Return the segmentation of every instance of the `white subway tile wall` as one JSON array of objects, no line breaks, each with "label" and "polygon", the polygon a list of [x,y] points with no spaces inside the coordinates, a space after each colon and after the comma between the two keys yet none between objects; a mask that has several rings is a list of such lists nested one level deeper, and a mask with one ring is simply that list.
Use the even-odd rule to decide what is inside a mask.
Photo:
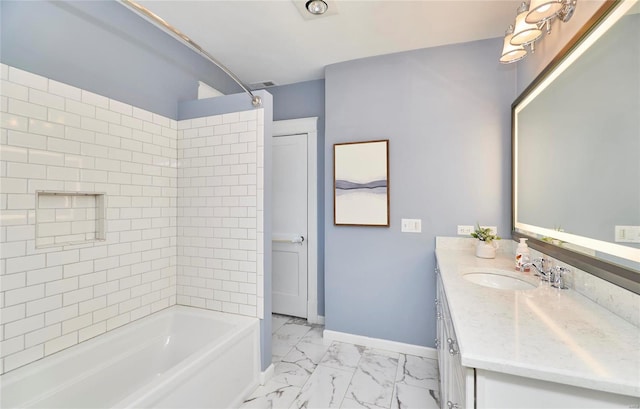
[{"label": "white subway tile wall", "polygon": [[[0,374],[93,337],[176,303],[177,153],[177,122],[131,106],[2,64],[1,99],[0,172]],[[107,193],[106,241],[36,249],[35,215],[36,190],[98,192]],[[76,234],[91,239],[95,228],[95,204],[92,197],[78,197],[74,206],[59,206],[54,197],[47,197],[41,204],[39,235],[43,238],[73,239]]]},{"label": "white subway tile wall", "polygon": [[178,219],[177,302],[181,304],[263,318],[262,264],[264,257],[262,253],[263,170],[264,110],[255,110],[180,121],[178,125]]},{"label": "white subway tile wall", "polygon": [[[264,113],[262,109],[177,122],[142,109],[2,64],[0,93],[0,374],[11,370],[111,330],[175,303],[264,318],[263,192]],[[106,192],[106,240],[76,245],[55,245],[60,240],[93,239],[98,230],[95,197],[43,197],[38,210],[39,229],[36,237],[36,191]],[[49,245],[54,247],[36,248],[36,238]]]}]

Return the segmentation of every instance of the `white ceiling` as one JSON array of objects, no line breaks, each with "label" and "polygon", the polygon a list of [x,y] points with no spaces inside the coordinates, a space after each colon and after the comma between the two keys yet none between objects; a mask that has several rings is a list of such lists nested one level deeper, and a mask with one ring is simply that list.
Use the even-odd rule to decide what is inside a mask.
[{"label": "white ceiling", "polygon": [[[519,1],[505,0],[494,1],[478,0],[416,0],[412,1],[394,0],[334,0],[330,5],[337,14],[321,17],[303,18],[294,1],[304,4],[306,0],[261,0],[255,1],[233,0],[186,1],[182,0],[146,0],[138,2],[187,35],[232,71],[245,83],[272,81],[279,85],[324,78],[324,67],[331,64],[366,57],[503,36],[506,28],[513,21]],[[495,49],[496,62],[501,50]]]}]

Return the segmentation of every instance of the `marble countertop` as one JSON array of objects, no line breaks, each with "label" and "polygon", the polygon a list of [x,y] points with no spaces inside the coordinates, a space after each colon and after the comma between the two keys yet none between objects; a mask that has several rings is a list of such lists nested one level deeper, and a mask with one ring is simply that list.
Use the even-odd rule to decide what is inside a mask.
[{"label": "marble countertop", "polygon": [[640,329],[573,290],[559,290],[542,283],[535,290],[515,291],[489,288],[471,283],[462,277],[467,272],[504,270],[516,275],[532,275],[515,271],[512,254],[499,253],[495,259],[482,259],[475,257],[472,249],[457,249],[437,248],[436,255],[458,342],[463,366],[510,374],[619,394],[640,397]]}]

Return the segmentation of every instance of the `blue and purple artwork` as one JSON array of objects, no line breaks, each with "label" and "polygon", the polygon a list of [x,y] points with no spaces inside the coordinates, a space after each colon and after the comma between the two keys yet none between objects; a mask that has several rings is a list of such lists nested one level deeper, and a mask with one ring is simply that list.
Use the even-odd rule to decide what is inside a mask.
[{"label": "blue and purple artwork", "polygon": [[388,155],[388,140],[339,144],[334,145],[334,224],[342,225],[389,226]]}]

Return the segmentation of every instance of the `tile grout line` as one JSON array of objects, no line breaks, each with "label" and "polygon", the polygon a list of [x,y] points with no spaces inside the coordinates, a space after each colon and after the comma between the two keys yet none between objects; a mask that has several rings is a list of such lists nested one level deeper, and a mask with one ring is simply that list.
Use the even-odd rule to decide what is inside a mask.
[{"label": "tile grout line", "polygon": [[347,399],[347,395],[349,391],[351,385],[359,366],[360,362],[362,359],[363,354],[361,354],[359,359],[353,371],[346,389],[345,394],[342,399],[340,403],[339,408],[342,408],[345,399]]}]

